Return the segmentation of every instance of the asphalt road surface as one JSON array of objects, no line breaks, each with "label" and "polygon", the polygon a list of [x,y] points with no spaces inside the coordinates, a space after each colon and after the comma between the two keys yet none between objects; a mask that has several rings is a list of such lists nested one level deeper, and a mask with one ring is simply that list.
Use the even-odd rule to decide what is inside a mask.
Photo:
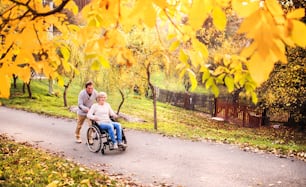
[{"label": "asphalt road surface", "polygon": [[162,183],[170,184],[172,186],[201,187],[220,187],[275,186],[306,187],[306,163],[302,161],[291,158],[280,158],[271,154],[246,152],[233,145],[213,143],[204,141],[200,142],[195,142],[173,138],[166,137],[161,135],[126,129],[125,131],[128,142],[128,149],[124,152],[107,152],[104,156],[100,153],[93,153],[89,151],[85,143],[85,134],[87,126],[82,129],[82,134],[83,144],[78,144],[74,142],[74,131],[76,124],[76,120],[55,118],[3,107],[0,107],[0,134],[4,133],[18,141],[25,141],[50,151],[62,154],[68,159],[72,160],[98,170],[104,170],[110,173],[120,174],[146,186],[155,185]]}]

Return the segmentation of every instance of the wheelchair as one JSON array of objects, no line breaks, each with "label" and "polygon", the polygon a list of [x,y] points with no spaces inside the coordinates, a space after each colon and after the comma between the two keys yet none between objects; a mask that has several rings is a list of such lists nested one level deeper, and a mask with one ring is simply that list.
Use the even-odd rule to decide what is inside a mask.
[{"label": "wheelchair", "polygon": [[[92,121],[92,126],[89,127],[87,131],[87,142],[88,148],[91,152],[95,152],[96,153],[100,151],[104,155],[107,148],[111,151],[113,150],[125,151],[127,147],[118,145],[118,149],[114,149],[112,141],[107,131],[108,130],[101,129],[98,124],[94,121]],[[124,132],[123,127],[122,129],[122,142],[125,144],[127,144],[127,140],[125,135]],[[115,138],[117,137],[116,133],[116,129],[115,132]]]}]

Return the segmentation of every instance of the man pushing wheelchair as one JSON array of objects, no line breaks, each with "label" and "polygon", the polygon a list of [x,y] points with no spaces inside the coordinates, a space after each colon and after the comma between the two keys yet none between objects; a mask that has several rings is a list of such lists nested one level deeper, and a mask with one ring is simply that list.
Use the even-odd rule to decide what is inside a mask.
[{"label": "man pushing wheelchair", "polygon": [[[125,141],[123,141],[123,137],[122,139],[123,133],[122,128],[120,123],[112,121],[110,117],[117,118],[117,114],[113,111],[109,103],[106,102],[107,96],[108,95],[104,92],[99,92],[97,95],[96,99],[97,103],[94,103],[91,107],[87,114],[87,117],[92,120],[98,125],[99,129],[104,130],[107,132],[110,138],[113,145],[112,148],[114,149],[118,149],[118,147],[124,148],[124,150],[127,146]],[[92,144],[92,141],[90,137],[88,144]],[[115,132],[116,129],[116,134]]]}]

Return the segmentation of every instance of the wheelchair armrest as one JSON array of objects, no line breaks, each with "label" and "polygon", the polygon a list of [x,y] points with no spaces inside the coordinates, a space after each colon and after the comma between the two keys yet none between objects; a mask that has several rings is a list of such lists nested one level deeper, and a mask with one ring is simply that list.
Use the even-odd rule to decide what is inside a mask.
[{"label": "wheelchair armrest", "polygon": [[95,121],[91,119],[90,120],[93,126],[94,125],[98,125],[99,124]]}]

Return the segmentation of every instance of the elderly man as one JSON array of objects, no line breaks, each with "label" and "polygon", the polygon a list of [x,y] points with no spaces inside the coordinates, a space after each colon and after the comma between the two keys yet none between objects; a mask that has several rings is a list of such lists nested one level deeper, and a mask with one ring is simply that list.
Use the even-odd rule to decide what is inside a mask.
[{"label": "elderly man", "polygon": [[[86,117],[89,110],[92,105],[94,104],[98,93],[97,92],[94,88],[92,80],[85,83],[85,89],[84,89],[79,93],[78,100],[78,109],[77,113],[78,117],[77,122],[77,126],[75,132],[76,142],[78,143],[82,143],[81,137],[80,136],[80,132],[83,124],[87,117]],[[91,123],[88,119],[88,124],[91,125]]]}]

